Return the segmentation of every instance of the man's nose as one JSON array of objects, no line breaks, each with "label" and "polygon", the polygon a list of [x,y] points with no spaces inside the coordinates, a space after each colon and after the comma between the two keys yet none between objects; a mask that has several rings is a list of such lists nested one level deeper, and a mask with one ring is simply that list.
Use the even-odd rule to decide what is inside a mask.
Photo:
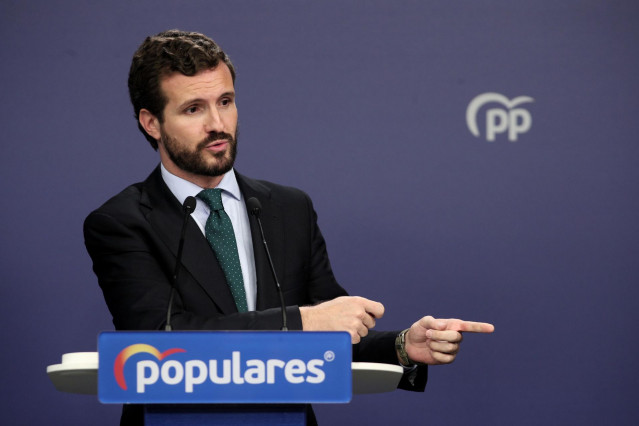
[{"label": "man's nose", "polygon": [[206,133],[215,132],[223,132],[224,128],[223,122],[219,112],[216,108],[210,108],[206,118],[205,129]]}]

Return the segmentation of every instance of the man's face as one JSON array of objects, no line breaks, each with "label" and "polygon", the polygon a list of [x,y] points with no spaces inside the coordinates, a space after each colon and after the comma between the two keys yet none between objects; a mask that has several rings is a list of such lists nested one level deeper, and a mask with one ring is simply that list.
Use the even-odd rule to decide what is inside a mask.
[{"label": "man's face", "polygon": [[216,177],[222,175],[233,167],[237,146],[237,111],[232,76],[227,66],[221,62],[216,68],[201,72],[191,77],[175,73],[161,80],[161,88],[168,101],[164,110],[164,121],[160,125],[160,139],[159,148],[162,161],[169,171],[188,180],[194,181],[201,177]]}]

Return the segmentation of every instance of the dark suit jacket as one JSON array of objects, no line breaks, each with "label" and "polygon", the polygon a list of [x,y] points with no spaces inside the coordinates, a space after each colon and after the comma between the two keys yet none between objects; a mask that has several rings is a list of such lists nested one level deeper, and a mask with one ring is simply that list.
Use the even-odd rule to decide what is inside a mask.
[{"label": "dark suit jacket", "polygon": [[[158,330],[164,327],[183,215],[181,205],[165,184],[158,166],[145,181],[128,187],[88,216],[84,225],[85,242],[116,329],[121,330]],[[236,175],[245,200],[255,196],[261,203],[264,231],[284,295],[290,330],[302,330],[299,306],[313,304],[348,294],[335,280],[310,198],[300,190]],[[281,325],[279,298],[268,264],[257,224],[251,219],[251,224],[257,279],[257,311],[238,313],[231,293],[213,251],[195,222],[190,218],[186,232],[181,270],[172,320],[174,330],[278,330]],[[372,332],[353,348],[354,361],[397,363],[394,345],[395,332]],[[423,390],[426,382],[426,368],[419,368],[410,380],[403,380],[400,387],[412,390]]]}]

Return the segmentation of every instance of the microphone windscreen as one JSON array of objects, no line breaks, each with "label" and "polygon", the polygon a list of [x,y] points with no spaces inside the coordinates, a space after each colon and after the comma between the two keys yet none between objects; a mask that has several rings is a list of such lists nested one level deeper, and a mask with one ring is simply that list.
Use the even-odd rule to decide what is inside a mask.
[{"label": "microphone windscreen", "polygon": [[196,198],[192,196],[188,196],[184,202],[183,207],[183,211],[186,213],[190,214],[195,210],[196,204]]},{"label": "microphone windscreen", "polygon": [[256,198],[252,197],[248,199],[246,203],[249,211],[253,216],[259,217],[259,216],[261,212],[261,205],[260,201]]}]

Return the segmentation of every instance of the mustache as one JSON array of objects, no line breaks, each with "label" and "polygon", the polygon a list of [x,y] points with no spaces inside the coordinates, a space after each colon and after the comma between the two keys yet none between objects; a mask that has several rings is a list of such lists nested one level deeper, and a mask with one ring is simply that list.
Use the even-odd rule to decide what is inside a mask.
[{"label": "mustache", "polygon": [[207,145],[218,140],[227,139],[231,145],[235,143],[235,138],[231,135],[227,133],[223,132],[211,132],[207,137],[198,144],[197,149],[201,150],[205,149]]}]

